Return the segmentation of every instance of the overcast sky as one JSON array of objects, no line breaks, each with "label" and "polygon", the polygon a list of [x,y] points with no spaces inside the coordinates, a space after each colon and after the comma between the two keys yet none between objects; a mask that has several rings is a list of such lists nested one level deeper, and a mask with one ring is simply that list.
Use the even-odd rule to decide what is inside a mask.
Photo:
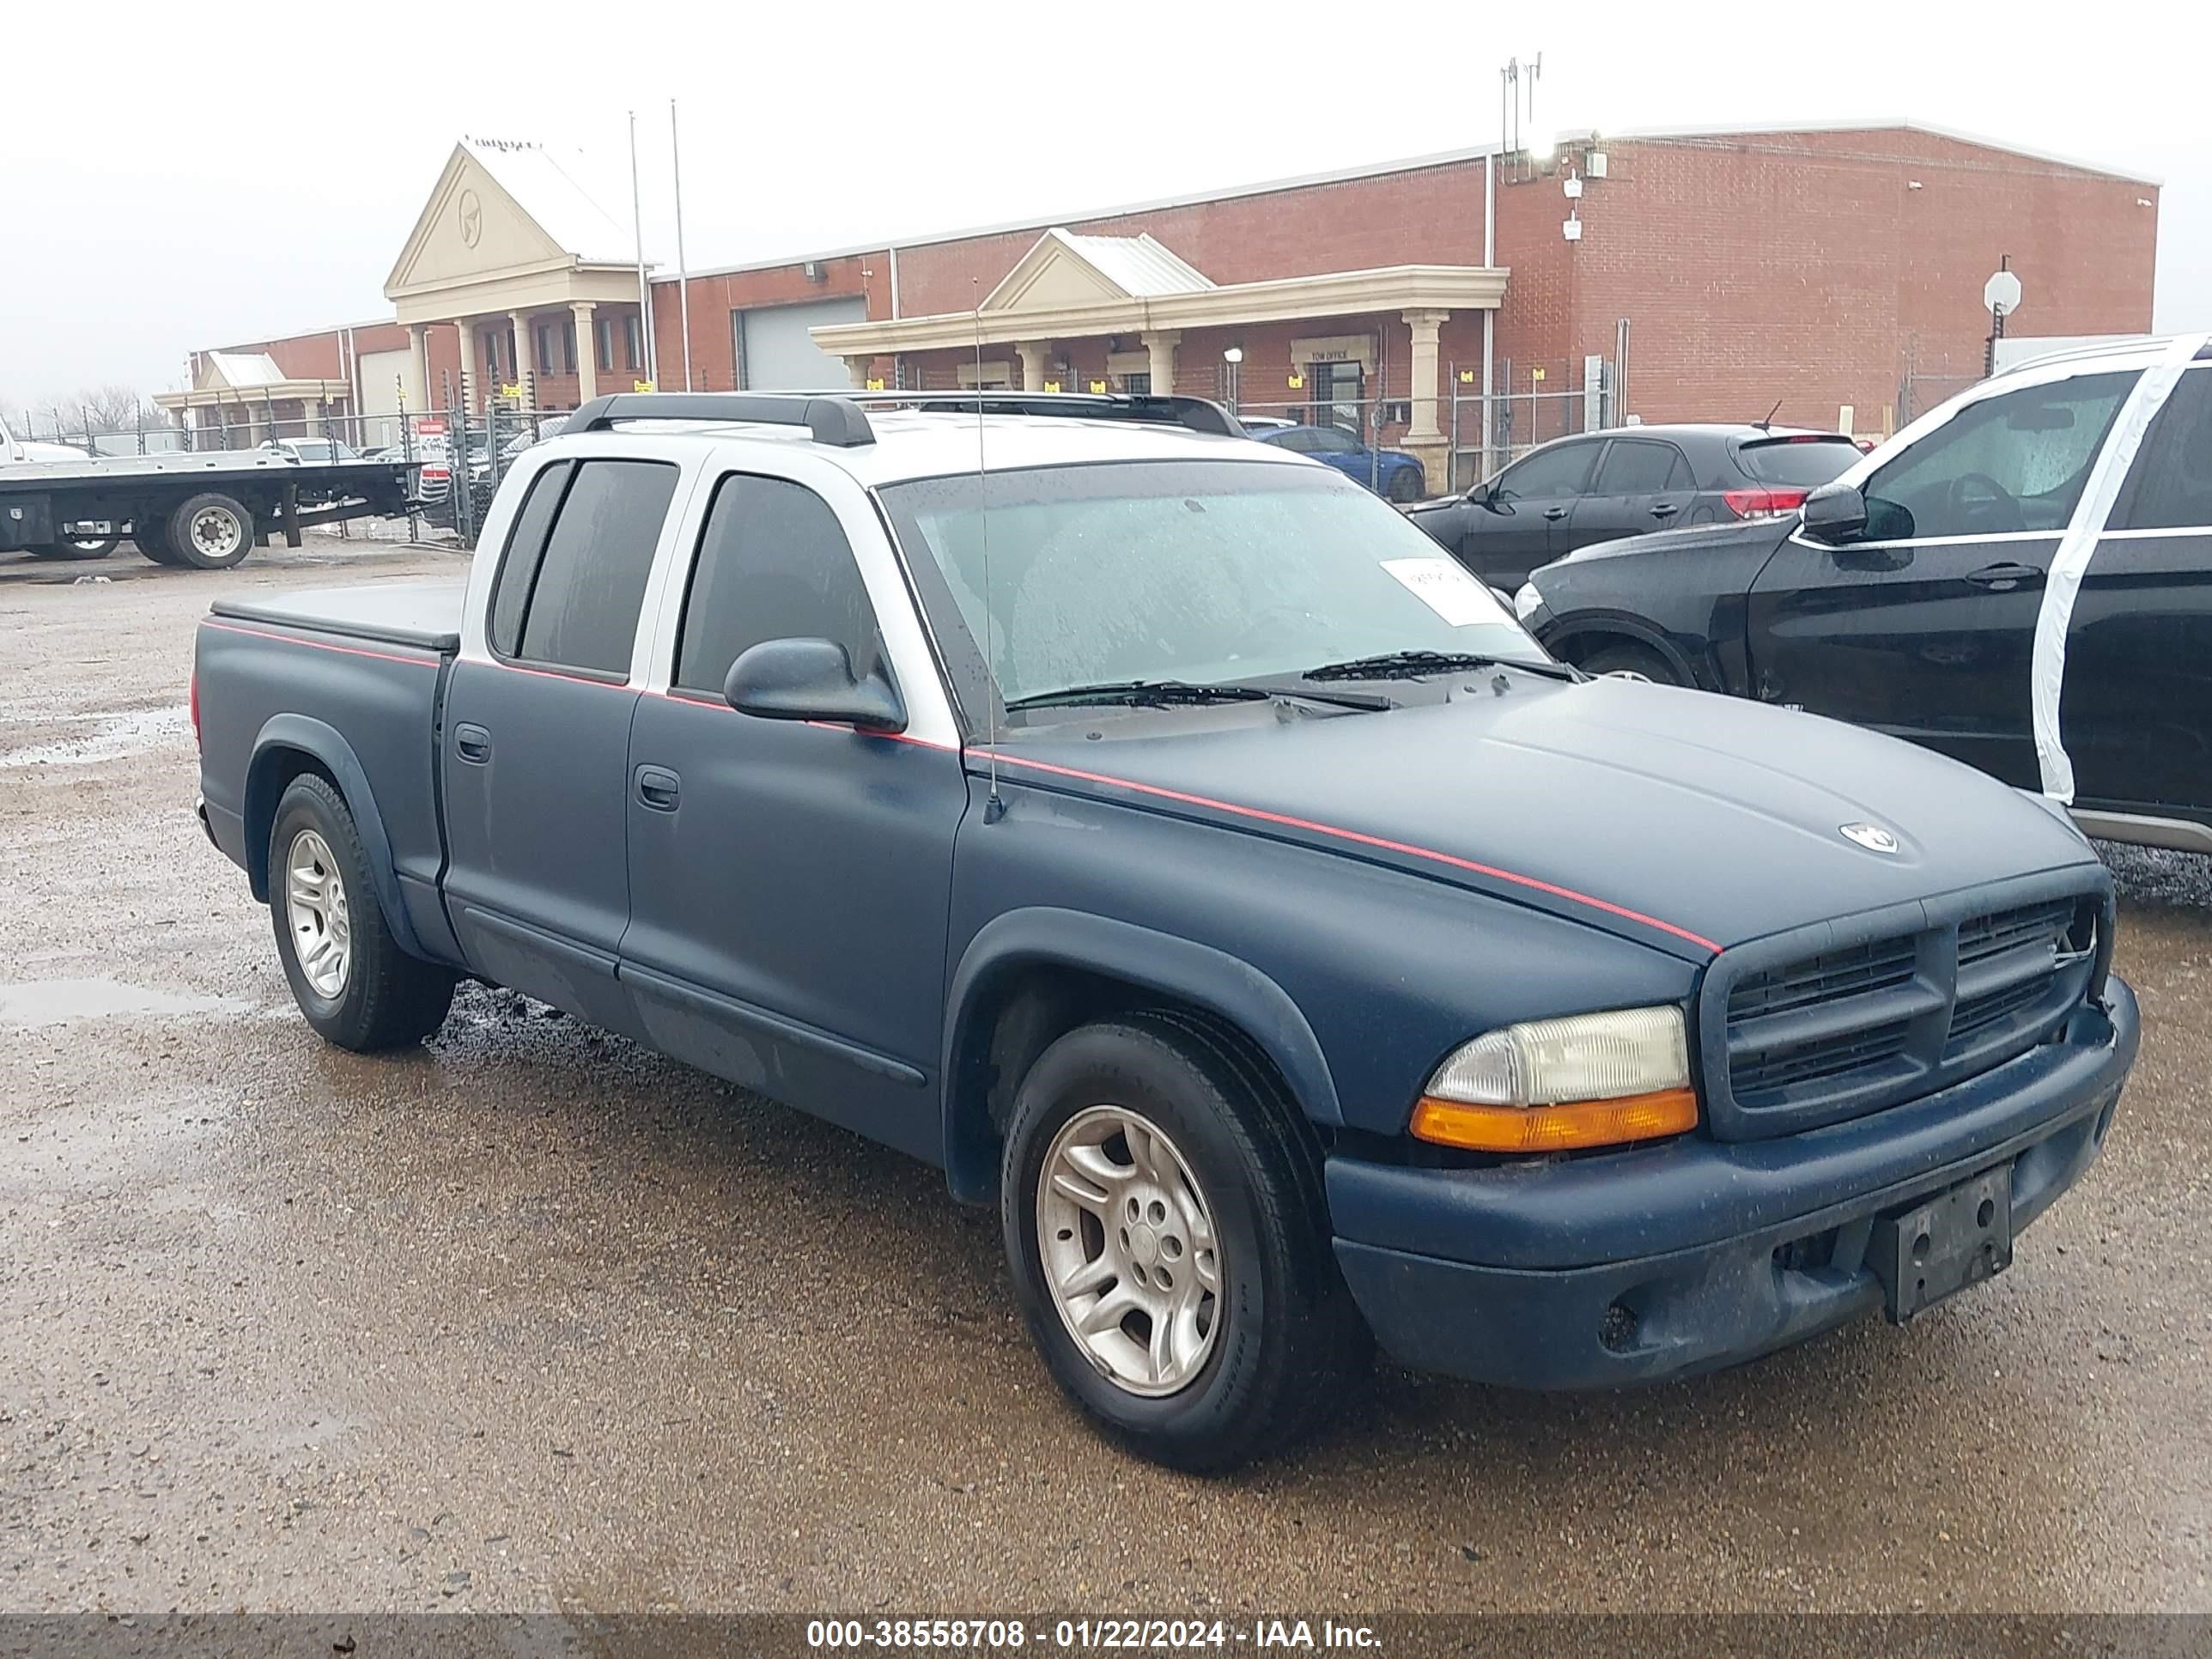
[{"label": "overcast sky", "polygon": [[[2205,141],[2212,9],[2200,0],[2106,0],[2069,15],[1954,0],[1832,6],[1737,4],[1723,15],[1646,2],[1516,9],[1414,0],[1374,7],[1219,0],[1175,6],[1055,0],[1007,4],[655,1],[645,5],[522,0],[497,4],[118,0],[84,6],[17,2],[0,25],[8,92],[0,121],[0,400],[33,404],[117,380],[151,391],[179,383],[187,349],[388,314],[380,285],[460,132],[584,147],[621,177],[629,106],[637,108],[649,245],[665,265],[674,256],[668,222],[668,100],[682,101],[687,252],[694,266],[793,254],[882,238],[1034,217],[1485,143],[1497,135],[1500,62],[1543,53],[1534,125],[1544,131],[1907,116],[2162,179],[2156,326],[2212,329],[2212,144]],[[2014,331],[2035,333],[2033,273]]]}]

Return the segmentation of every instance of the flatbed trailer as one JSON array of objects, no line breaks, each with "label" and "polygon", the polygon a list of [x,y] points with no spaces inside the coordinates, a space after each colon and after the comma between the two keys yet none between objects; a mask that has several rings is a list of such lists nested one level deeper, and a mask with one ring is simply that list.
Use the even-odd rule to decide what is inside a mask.
[{"label": "flatbed trailer", "polygon": [[0,552],[23,550],[47,558],[106,557],[126,534],[144,556],[158,563],[218,569],[240,563],[255,545],[280,533],[295,548],[306,527],[359,517],[395,515],[410,511],[408,464],[356,459],[309,464],[258,451],[0,463]]}]

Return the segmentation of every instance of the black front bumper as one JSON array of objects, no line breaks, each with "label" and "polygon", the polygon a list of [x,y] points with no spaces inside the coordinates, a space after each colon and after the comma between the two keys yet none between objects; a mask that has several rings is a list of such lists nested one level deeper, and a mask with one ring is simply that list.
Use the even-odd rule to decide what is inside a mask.
[{"label": "black front bumper", "polygon": [[1867,1251],[1877,1219],[2002,1165],[2009,1165],[2011,1229],[2025,1228],[2079,1177],[2100,1149],[2139,1040],[2135,997],[2112,976],[2102,1006],[2081,1009],[2055,1041],[1965,1083],[1866,1118],[1759,1142],[1723,1143],[1692,1136],[1662,1146],[1557,1163],[1473,1170],[1419,1170],[1332,1158],[1327,1173],[1337,1255],[1354,1296],[1382,1346],[1411,1366],[1502,1384],[1553,1389],[1612,1387],[1713,1369],[1786,1346],[1883,1305],[1883,1288]]}]

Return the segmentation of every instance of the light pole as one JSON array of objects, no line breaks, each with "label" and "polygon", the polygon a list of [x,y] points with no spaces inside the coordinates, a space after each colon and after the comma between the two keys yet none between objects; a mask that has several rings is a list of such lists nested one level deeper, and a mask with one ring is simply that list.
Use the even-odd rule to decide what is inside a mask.
[{"label": "light pole", "polygon": [[1229,404],[1233,412],[1238,408],[1240,367],[1244,356],[1240,345],[1231,345],[1223,351],[1224,368],[1224,389]]}]

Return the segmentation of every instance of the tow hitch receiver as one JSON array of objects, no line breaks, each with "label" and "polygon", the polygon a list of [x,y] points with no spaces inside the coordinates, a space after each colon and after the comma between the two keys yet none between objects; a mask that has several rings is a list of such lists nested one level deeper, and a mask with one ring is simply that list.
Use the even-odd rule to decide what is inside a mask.
[{"label": "tow hitch receiver", "polygon": [[1885,1312],[1893,1323],[1904,1324],[1941,1299],[2006,1269],[2014,1256],[2009,1207],[2014,1169],[2008,1162],[1894,1215],[1876,1219],[1867,1256],[1885,1291]]}]

